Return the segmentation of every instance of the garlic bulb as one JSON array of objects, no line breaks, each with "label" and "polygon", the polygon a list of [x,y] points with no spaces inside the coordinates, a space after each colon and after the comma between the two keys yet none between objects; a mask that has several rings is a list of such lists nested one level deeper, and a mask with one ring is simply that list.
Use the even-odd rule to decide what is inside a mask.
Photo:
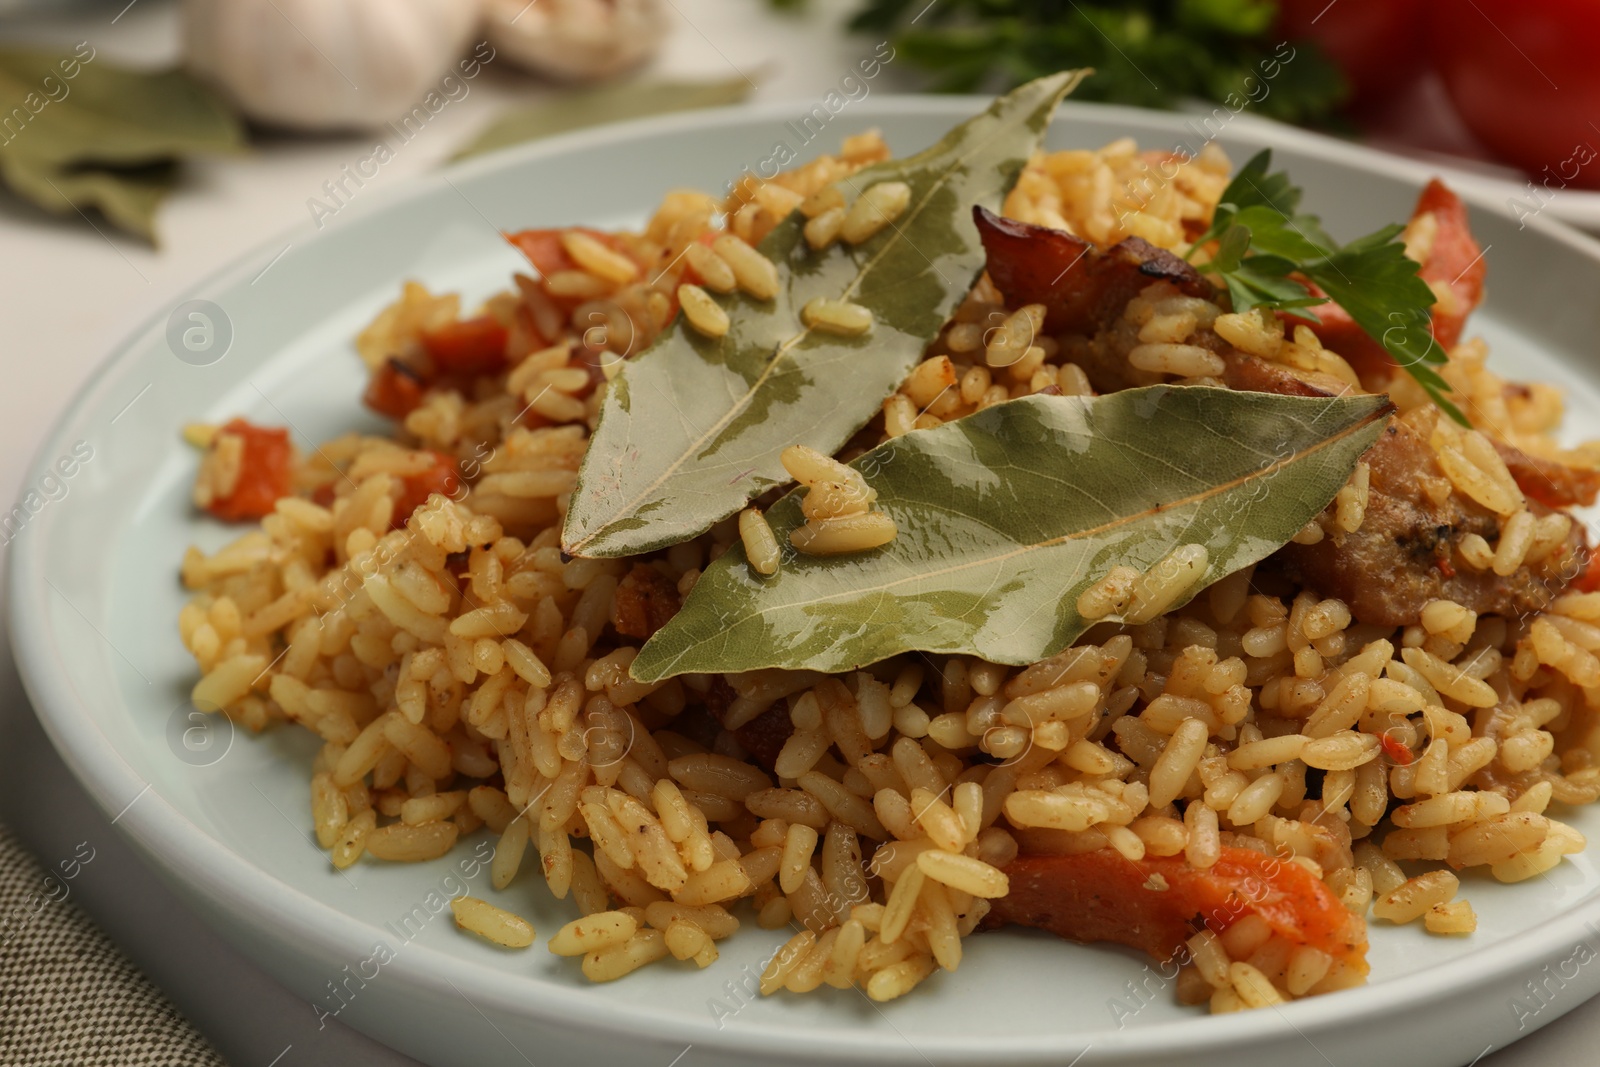
[{"label": "garlic bulb", "polygon": [[572,81],[604,80],[635,66],[655,54],[668,27],[661,0],[536,0],[485,0],[488,41],[517,65],[554,78]]},{"label": "garlic bulb", "polygon": [[305,129],[366,128],[400,116],[436,88],[472,36],[481,15],[480,0],[187,0],[184,15],[184,52],[192,72],[218,85],[248,117],[262,122]]}]

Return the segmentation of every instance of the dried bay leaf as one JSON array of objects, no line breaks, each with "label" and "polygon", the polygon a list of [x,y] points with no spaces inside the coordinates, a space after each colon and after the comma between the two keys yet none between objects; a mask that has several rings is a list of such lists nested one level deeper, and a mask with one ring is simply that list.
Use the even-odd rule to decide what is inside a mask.
[{"label": "dried bay leaf", "polygon": [[0,91],[19,99],[40,89],[48,75],[67,90],[60,100],[51,99],[5,147],[59,163],[92,159],[104,163],[138,163],[193,152],[230,152],[243,145],[242,127],[216,95],[181,70],[141,71],[111,66],[101,59],[80,63],[76,77],[62,81],[56,57],[46,53],[0,50]]},{"label": "dried bay leaf", "polygon": [[[1271,554],[1327,505],[1380,432],[1392,407],[1386,397],[1306,398],[1198,387],[1151,386],[1092,398],[1035,396],[1003,403],[951,423],[886,442],[855,460],[900,532],[880,550],[822,558],[789,553],[777,574],[765,580],[754,572],[737,542],[699,578],[680,612],[646,644],[631,667],[635,679],[652,681],[687,672],[734,672],[769,667],[835,672],[853,669],[908,651],[972,654],[1004,665],[1032,663],[1060,651],[1092,624],[1076,614],[1077,595],[1116,564],[1146,569],[1179,545],[1197,543],[1208,548],[1208,568],[1189,593]],[[766,515],[782,545],[803,521],[800,490],[783,497]]]},{"label": "dried bay leaf", "polygon": [[[918,155],[871,165],[838,184],[847,204],[876,182],[901,181],[912,187],[911,203],[895,222],[858,246],[836,243],[821,251],[810,250],[801,233],[804,217],[795,212],[762,241],[761,251],[779,267],[779,293],[765,302],[741,293],[717,297],[733,323],[728,335],[714,340],[696,333],[680,318],[643,354],[627,362],[607,393],[565,522],[562,547],[573,555],[615,557],[655,550],[695,536],[769,488],[790,482],[777,457],[784,447],[799,442],[830,454],[870,419],[912,368],[984,267],[984,252],[970,214],[975,203],[997,208],[1041,138],[1057,102],[1079,82],[1084,72],[1066,72],[1025,84]],[[874,326],[863,336],[845,337],[805,329],[800,309],[813,298],[844,299],[871,309]]]},{"label": "dried bay leaf", "polygon": [[72,214],[74,209],[97,208],[108,221],[120,228],[156,242],[155,215],[161,203],[177,182],[177,164],[172,161],[162,161],[138,167],[57,167],[25,155],[11,158],[0,157],[0,171],[12,189],[40,206],[59,214]]},{"label": "dried bay leaf", "polygon": [[75,209],[98,208],[112,223],[153,240],[154,213],[179,177],[174,162],[190,155],[235,152],[244,146],[243,126],[214,93],[180,70],[148,72],[115,67],[98,58],[74,59],[36,51],[0,50],[0,99],[16,104],[2,116],[9,120],[0,139],[0,178],[17,194],[57,214],[75,214]]}]

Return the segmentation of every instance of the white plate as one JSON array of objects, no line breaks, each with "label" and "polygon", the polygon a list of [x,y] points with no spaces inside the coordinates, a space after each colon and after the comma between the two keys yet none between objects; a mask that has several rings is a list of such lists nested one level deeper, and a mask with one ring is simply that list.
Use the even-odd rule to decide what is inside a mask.
[{"label": "white plate", "polygon": [[[42,446],[28,480],[35,506],[13,545],[11,631],[27,686],[55,745],[95,798],[207,920],[308,1001],[403,1051],[436,1064],[814,1064],[1335,1064],[1405,1062],[1414,1067],[1456,1067],[1563,1013],[1600,989],[1600,966],[1585,966],[1600,916],[1600,871],[1587,853],[1528,885],[1465,881],[1482,923],[1471,939],[1439,939],[1413,928],[1373,928],[1371,985],[1270,1010],[1213,1018],[1175,1004],[1170,985],[1136,953],[1009,930],[972,939],[963,968],[881,1008],[852,990],[751,1001],[747,989],[781,935],[746,926],[709,970],[658,964],[611,986],[592,986],[542,949],[509,953],[461,935],[431,909],[466,882],[488,896],[487,872],[462,870],[490,847],[482,834],[428,866],[361,864],[339,875],[307,837],[310,736],[290,729],[224,739],[197,758],[183,743],[183,710],[194,667],[177,640],[178,557],[189,542],[215,548],[234,532],[196,518],[186,500],[195,458],[177,437],[181,423],[239,415],[293,427],[301,447],[369,421],[356,402],[363,378],[349,339],[408,277],[476,299],[503,285],[520,261],[495,228],[637,222],[673,186],[721,187],[726,177],[769,156],[795,109],[782,104],[658,119],[570,136],[453,168],[388,195],[359,196],[320,234],[307,226],[253,255],[189,294],[222,308],[233,337],[225,357],[202,367],[176,357],[166,338],[174,309],[164,307],[109,360]],[[1522,232],[1491,208],[1474,214],[1490,263],[1490,299],[1473,326],[1491,341],[1499,367],[1570,388],[1576,431],[1600,432],[1600,370],[1592,354],[1600,329],[1600,244],[1540,221]],[[1275,130],[1272,145],[1335,235],[1351,236],[1408,214],[1426,169],[1311,136]],[[874,98],[855,105],[827,136],[876,124],[899,153],[919,149],[982,105],[971,98]],[[1177,116],[1068,104],[1050,134],[1053,146],[1094,146],[1127,133],[1158,147],[1182,135]],[[527,873],[506,898],[548,935],[568,913]],[[1223,141],[1239,160],[1261,144],[1243,131]],[[1596,839],[1600,812],[1580,811],[1574,821]],[[74,449],[93,457],[53,474]]]},{"label": "white plate", "polygon": [[1401,151],[1434,170],[1462,194],[1470,193],[1515,215],[1530,216],[1543,213],[1555,220],[1594,233],[1600,233],[1600,192],[1565,188],[1547,189],[1534,182],[1539,191],[1530,191],[1530,178],[1513,168],[1492,162],[1394,145],[1395,151]]},{"label": "white plate", "polygon": [[[1379,129],[1363,134],[1368,145],[1404,156],[1447,181],[1453,188],[1518,217],[1543,217],[1600,234],[1600,191],[1563,186],[1555,172],[1535,179],[1513,167],[1495,160],[1474,139],[1451,109],[1442,85],[1422,85],[1386,105]],[[1282,131],[1301,136],[1309,135],[1283,123],[1243,111],[1227,121],[1232,134],[1248,134],[1269,144],[1277,143]],[[1201,121],[1210,116],[1214,127],[1218,124],[1218,105],[1203,101],[1183,104],[1184,113]]]}]

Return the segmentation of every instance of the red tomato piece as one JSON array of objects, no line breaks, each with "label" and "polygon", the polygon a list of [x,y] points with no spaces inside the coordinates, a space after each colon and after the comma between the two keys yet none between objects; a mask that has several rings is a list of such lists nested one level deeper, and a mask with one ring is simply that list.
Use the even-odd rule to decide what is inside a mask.
[{"label": "red tomato piece", "polygon": [[1516,482],[1526,495],[1552,509],[1593,505],[1600,494],[1600,471],[1570,467],[1557,461],[1531,455],[1511,445],[1496,441],[1495,447]]},{"label": "red tomato piece", "polygon": [[425,503],[433,493],[438,493],[453,498],[459,489],[461,482],[456,460],[447,454],[435,452],[436,462],[432,467],[418,474],[407,476],[403,479],[402,492],[395,505],[391,525],[395,529],[402,528],[416,508]]},{"label": "red tomato piece", "polygon": [[561,240],[562,235],[567,232],[579,232],[594,238],[614,250],[620,250],[618,240],[614,235],[584,227],[567,227],[556,229],[531,229],[505,235],[508,241],[525,255],[541,276],[546,277],[559,271],[577,269],[577,265],[566,252]]},{"label": "red tomato piece", "polygon": [[1307,40],[1314,42],[1340,69],[1351,87],[1350,105],[1357,109],[1378,103],[1407,86],[1426,70],[1428,0],[1344,0],[1331,4],[1326,0],[1278,0],[1277,31],[1292,41]]},{"label": "red tomato piece", "polygon": [[496,373],[505,368],[508,331],[493,315],[482,315],[471,319],[459,320],[422,334],[422,342],[439,372],[446,374],[479,375]]},{"label": "red tomato piece", "polygon": [[[1465,203],[1438,179],[1432,179],[1422,192],[1413,214],[1413,219],[1432,213],[1437,229],[1428,257],[1419,268],[1419,277],[1448,291],[1431,309],[1433,332],[1438,343],[1447,349],[1459,342],[1467,316],[1481,302],[1486,268],[1480,247],[1470,231]],[[1386,380],[1396,364],[1387,351],[1361,328],[1343,308],[1331,303],[1312,308],[1320,322],[1312,328],[1324,345],[1346,359],[1364,382],[1370,378]],[[1311,291],[1323,296],[1314,285]]]},{"label": "red tomato piece", "polygon": [[1487,267],[1481,246],[1472,235],[1466,206],[1457,195],[1436,178],[1425,187],[1414,212],[1414,217],[1432,213],[1438,228],[1430,252],[1419,272],[1424,281],[1446,288],[1454,300],[1441,299],[1432,310],[1435,337],[1446,349],[1460,342],[1466,317],[1482,300]]},{"label": "red tomato piece", "polygon": [[1430,34],[1435,60],[1453,105],[1473,134],[1495,154],[1535,177],[1534,188],[1512,202],[1518,215],[1537,213],[1552,191],[1567,187],[1600,188],[1600,137],[1591,124],[1600,114],[1600,64],[1595,63],[1594,44],[1600,31],[1600,9],[1590,0],[1488,0],[1478,5],[1432,0]]},{"label": "red tomato piece", "polygon": [[371,377],[362,399],[369,408],[389,418],[402,419],[421,404],[426,390],[426,383],[419,373],[397,360],[391,359]]},{"label": "red tomato piece", "polygon": [[1584,570],[1572,584],[1571,588],[1586,593],[1600,591],[1600,551],[1591,551]]},{"label": "red tomato piece", "polygon": [[1317,948],[1365,973],[1366,927],[1321,881],[1300,865],[1248,849],[1224,847],[1217,863],[1206,870],[1193,867],[1181,856],[1131,861],[1110,848],[1074,855],[1020,856],[1005,869],[1010,881],[1009,895],[993,900],[989,920],[993,924],[1013,923],[1045,929],[1062,937],[1083,942],[1112,941],[1143,950],[1160,959],[1170,959],[1201,924],[1220,933],[1248,914],[1260,915],[1280,937]]},{"label": "red tomato piece", "polygon": [[506,235],[506,239],[524,255],[541,275],[546,277],[558,271],[574,269],[575,265],[567,254],[560,240],[562,229],[530,229]]},{"label": "red tomato piece", "polygon": [[237,418],[223,426],[218,434],[239,437],[244,441],[239,479],[228,496],[213,499],[206,510],[215,517],[224,521],[258,520],[271,513],[277,500],[291,493],[293,484],[292,451],[287,430],[280,428],[261,428]]}]

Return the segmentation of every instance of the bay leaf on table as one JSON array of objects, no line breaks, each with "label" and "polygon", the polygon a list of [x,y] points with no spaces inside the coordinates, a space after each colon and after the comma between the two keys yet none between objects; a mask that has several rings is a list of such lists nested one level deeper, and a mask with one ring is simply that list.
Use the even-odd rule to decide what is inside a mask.
[{"label": "bay leaf on table", "polygon": [[[971,216],[974,203],[997,208],[1042,137],[1056,104],[1086,73],[1073,71],[1034,80],[1007,95],[921,153],[868,166],[837,185],[849,205],[872,184],[901,180],[913,190],[910,204],[891,225],[855,247],[839,241],[820,252],[811,250],[801,233],[805,217],[793,212],[759,246],[779,270],[779,293],[765,302],[740,293],[716,297],[733,324],[724,338],[707,339],[678,318],[646,352],[626,362],[608,389],[565,521],[562,547],[572,555],[616,557],[658,549],[696,536],[767,489],[790,482],[777,457],[784,447],[800,442],[830,455],[871,418],[911,369],[984,268],[984,252]],[[852,338],[806,329],[799,310],[813,298],[845,300],[870,308],[875,322],[868,333]]]},{"label": "bay leaf on table", "polygon": [[[778,573],[765,579],[753,571],[738,541],[704,571],[677,615],[647,642],[630,668],[639,681],[653,681],[683,673],[736,672],[768,667],[836,672],[861,667],[907,651],[971,654],[1003,665],[1033,663],[1063,649],[1092,624],[1075,610],[1079,594],[1116,564],[1146,570],[1179,545],[1198,543],[1208,548],[1208,567],[1186,596],[1278,549],[1329,503],[1393,411],[1386,397],[1306,398],[1201,387],[1150,386],[1092,398],[1033,396],[999,404],[934,429],[911,432],[867,452],[852,463],[878,493],[877,507],[895,519],[899,536],[880,549],[840,556],[807,556],[788,551]],[[781,546],[803,521],[800,489],[783,498],[766,513]]]},{"label": "bay leaf on table", "polygon": [[75,208],[96,208],[114,225],[156,243],[155,216],[161,203],[177,182],[177,165],[175,161],[161,161],[137,167],[78,167],[58,166],[24,155],[0,159],[0,171],[12,189],[40,206],[59,214],[72,213]]},{"label": "bay leaf on table", "polygon": [[740,103],[752,89],[750,80],[741,76],[720,81],[702,82],[630,82],[583,90],[565,91],[548,101],[509,109],[490,122],[475,139],[451,157],[458,160],[564,132],[634,118]]},{"label": "bay leaf on table", "polygon": [[0,99],[16,105],[4,115],[11,120],[0,140],[0,178],[17,194],[54,213],[71,214],[75,209],[98,208],[112,223],[153,240],[155,210],[179,179],[175,160],[192,155],[242,151],[245,139],[241,122],[213,92],[180,70],[140,71],[113,66],[89,53],[88,59],[28,50],[0,50]]}]

